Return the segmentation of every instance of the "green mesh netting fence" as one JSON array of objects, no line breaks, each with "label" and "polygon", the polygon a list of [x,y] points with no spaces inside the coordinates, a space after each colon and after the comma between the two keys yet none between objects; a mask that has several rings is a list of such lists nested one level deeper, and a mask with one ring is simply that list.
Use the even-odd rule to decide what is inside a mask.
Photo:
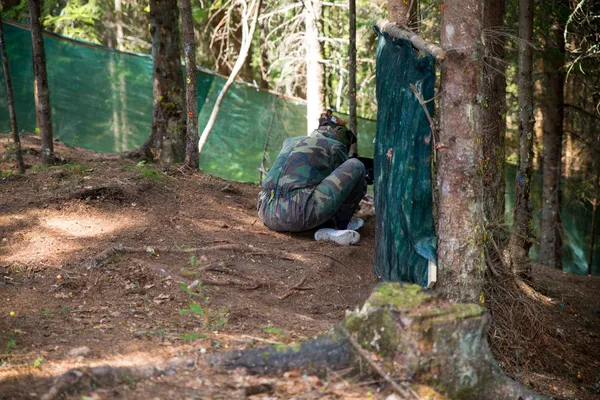
[{"label": "green mesh netting fence", "polygon": [[[150,132],[152,113],[152,61],[150,56],[119,52],[111,49],[63,37],[46,31],[45,42],[50,93],[51,113],[54,135],[64,142],[101,152],[117,152],[135,149],[145,142]],[[303,103],[289,100],[242,83],[236,83],[230,90],[221,108],[220,115],[203,150],[200,168],[204,171],[223,178],[246,182],[257,182],[266,143],[265,166],[267,170],[278,153],[285,138],[306,135],[306,107]],[[31,35],[27,27],[5,20],[5,38],[13,83],[19,129],[24,132],[34,132],[36,127],[31,46]],[[198,103],[200,132],[204,128],[216,99],[226,80],[207,71],[198,71]],[[359,118],[359,148],[363,156],[372,157],[372,141],[375,134],[375,122]],[[0,88],[0,131],[10,131],[4,83]],[[315,119],[315,129],[319,123]]]},{"label": "green mesh netting fence", "polygon": [[[428,260],[435,262],[435,231],[432,213],[431,159],[431,128],[424,110],[410,87],[411,83],[425,100],[434,96],[435,64],[433,57],[416,57],[411,42],[392,39],[389,35],[379,33],[377,48],[376,71],[377,99],[378,105],[376,142],[374,151],[375,167],[375,207],[378,215],[376,229],[375,269],[379,277],[384,280],[399,280],[427,285]],[[429,113],[433,116],[433,101],[427,104]]]},{"label": "green mesh netting fence", "polygon": [[[149,134],[152,115],[152,64],[150,56],[125,53],[46,32],[45,39],[54,135],[64,142],[105,153],[132,150],[141,145]],[[425,163],[426,143],[417,141],[426,137],[428,130],[423,127],[422,111],[409,89],[400,87],[397,78],[416,84],[418,75],[413,75],[411,81],[402,66],[409,54],[415,62],[411,74],[423,73],[421,90],[425,99],[433,96],[433,65],[426,59],[416,59],[401,42],[392,43],[380,36],[378,48],[378,84],[379,117],[377,169],[387,173],[381,176],[379,202],[386,196],[402,200],[400,193],[413,195],[403,200],[398,209],[380,210],[389,222],[377,228],[386,235],[398,232],[399,240],[411,240],[410,245],[389,257],[390,265],[403,265],[385,270],[378,267],[379,274],[387,279],[402,279],[423,283],[426,259],[432,257],[429,214],[430,196],[425,194],[430,190],[429,165]],[[228,179],[245,182],[255,182],[264,156],[267,170],[278,153],[285,138],[302,135],[306,133],[305,104],[285,99],[245,84],[235,83],[223,103],[220,116],[204,149],[200,166],[203,171]],[[31,36],[28,28],[12,21],[3,20],[15,96],[18,123],[21,132],[34,132],[36,128],[31,51]],[[564,192],[562,216],[565,232],[563,251],[565,270],[581,274],[586,272],[590,241],[591,206],[578,200],[574,192],[568,190]],[[208,71],[198,73],[199,130],[203,129],[216,98],[226,80]],[[359,150],[362,156],[372,156],[376,125],[374,121],[359,119]],[[0,67],[0,132],[10,131],[3,71]],[[534,209],[534,227],[539,231],[541,183],[535,180],[532,193]],[[507,168],[507,209],[511,209],[514,199],[514,168]],[[407,160],[387,171],[387,152],[391,146],[391,157],[403,157]],[[600,275],[600,238],[596,239],[594,273]],[[415,121],[408,121],[409,112],[421,116]],[[398,210],[402,210],[405,219],[399,220]],[[537,250],[534,245],[531,253],[534,258]],[[426,220],[417,219],[421,212]]]}]

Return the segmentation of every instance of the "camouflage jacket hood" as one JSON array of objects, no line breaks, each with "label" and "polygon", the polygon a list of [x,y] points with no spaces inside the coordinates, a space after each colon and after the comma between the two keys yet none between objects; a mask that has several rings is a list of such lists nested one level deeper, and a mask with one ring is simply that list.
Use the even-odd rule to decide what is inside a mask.
[{"label": "camouflage jacket hood", "polygon": [[326,137],[339,142],[346,146],[346,149],[350,149],[352,142],[352,138],[353,134],[346,127],[340,126],[333,128],[329,126],[321,126],[316,130],[312,132],[310,136],[320,134]]},{"label": "camouflage jacket hood", "polygon": [[345,139],[345,135],[339,133],[338,129],[329,128],[315,131],[308,136],[286,139],[282,149],[269,172],[262,183],[263,191],[273,191],[271,196],[280,196],[297,189],[311,189],[320,183],[348,158],[348,149],[351,138]]}]

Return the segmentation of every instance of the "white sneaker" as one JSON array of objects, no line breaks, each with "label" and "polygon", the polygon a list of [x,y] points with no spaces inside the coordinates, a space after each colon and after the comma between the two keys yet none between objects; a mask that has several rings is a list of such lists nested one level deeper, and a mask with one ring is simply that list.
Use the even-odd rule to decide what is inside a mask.
[{"label": "white sneaker", "polygon": [[358,243],[360,239],[360,234],[353,230],[338,230],[327,228],[323,228],[316,231],[314,237],[316,241],[330,241],[336,243],[340,245],[349,245]]},{"label": "white sneaker", "polygon": [[349,230],[354,230],[354,231],[358,230],[364,226],[364,220],[360,218],[356,217],[352,217],[346,229]]}]

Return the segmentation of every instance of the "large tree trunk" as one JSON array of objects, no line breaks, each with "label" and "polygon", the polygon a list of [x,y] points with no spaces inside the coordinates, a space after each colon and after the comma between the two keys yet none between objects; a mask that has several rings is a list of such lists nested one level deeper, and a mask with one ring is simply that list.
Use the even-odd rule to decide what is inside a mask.
[{"label": "large tree trunk", "polygon": [[559,6],[556,10],[555,24],[549,37],[548,46],[546,50],[545,71],[546,95],[543,100],[547,112],[544,119],[543,141],[544,145],[543,178],[542,205],[539,263],[556,268],[561,268],[561,245],[562,247],[560,216],[560,188],[564,109],[564,87],[565,75],[562,69],[565,60],[564,35],[564,25],[566,21],[562,21],[560,17],[561,11]]},{"label": "large tree trunk", "polygon": [[451,301],[475,302],[479,300],[484,280],[485,261],[483,254],[484,237],[482,197],[482,157],[481,106],[479,98],[482,92],[483,59],[482,34],[482,0],[446,0],[442,20],[442,47],[447,50],[446,59],[442,66],[440,106],[441,110],[440,129],[440,141],[444,148],[438,153],[437,182],[439,193],[438,254],[439,269],[438,284]]},{"label": "large tree trunk", "polygon": [[534,4],[533,0],[520,0],[519,26],[518,79],[519,134],[519,152],[518,166],[516,178],[516,189],[513,225],[509,242],[509,257],[512,270],[521,277],[530,277],[531,265],[528,258],[528,253],[531,246],[531,226],[532,216],[529,203],[533,164],[533,87],[532,68],[533,48],[531,44],[533,36],[533,20]]},{"label": "large tree trunk", "polygon": [[484,74],[483,95],[485,105],[482,109],[483,152],[484,160],[484,169],[483,173],[484,185],[484,213],[486,221],[486,230],[497,238],[495,227],[504,223],[505,201],[505,162],[505,146],[504,142],[506,126],[504,115],[506,108],[506,84],[504,54],[505,37],[504,28],[505,0],[485,1],[483,18],[485,39],[486,43],[484,58]]},{"label": "large tree trunk", "polygon": [[153,94],[154,98],[152,128],[150,136],[142,148],[145,159],[168,164],[183,162],[185,157],[186,131],[185,123],[183,78],[180,60],[180,39],[177,0],[150,0],[150,31],[152,38],[153,75]]},{"label": "large tree trunk", "polygon": [[320,61],[322,57],[319,41],[318,22],[321,17],[321,0],[306,0],[304,3],[305,7],[303,11],[305,24],[305,42],[306,76],[307,126],[307,133],[310,134],[318,125],[318,119],[323,109],[323,67]]},{"label": "large tree trunk", "polygon": [[185,163],[190,169],[197,170],[199,167],[199,156],[197,143],[199,139],[198,130],[198,110],[197,87],[197,72],[195,56],[195,38],[192,12],[190,0],[181,0],[183,37],[184,41],[184,50],[186,70],[186,94],[187,116],[187,136]]},{"label": "large tree trunk", "polygon": [[[381,375],[387,382],[393,384],[398,380],[414,384],[424,384],[451,399],[521,399],[526,400],[543,399],[543,397],[531,392],[503,374],[490,352],[486,338],[489,317],[481,307],[471,304],[456,305],[442,302],[430,292],[423,292],[421,286],[387,282],[378,286],[362,308],[350,314],[342,326],[334,329],[333,333],[296,345],[262,348],[218,354],[209,357],[209,364],[230,369],[242,367],[253,373],[279,373],[296,367],[307,373],[321,373],[328,370],[339,370],[354,366],[355,370],[372,369],[372,373]],[[413,398],[408,390],[395,383],[394,388],[407,398]],[[368,352],[377,353],[373,358]],[[376,358],[382,365],[372,360]]]},{"label": "large tree trunk", "polygon": [[53,138],[51,120],[51,112],[47,74],[43,34],[40,19],[40,0],[31,0],[28,2],[29,8],[31,29],[34,70],[34,78],[36,82],[38,106],[37,111],[37,115],[39,119],[39,123],[38,127],[40,131],[42,164],[54,164],[55,158],[53,148]]},{"label": "large tree trunk", "polygon": [[14,101],[11,78],[9,69],[8,58],[6,51],[4,38],[3,27],[0,13],[0,49],[5,78],[7,89],[7,99],[13,139],[15,146],[16,165],[20,173],[24,173],[25,170],[18,131],[15,108],[14,107]]}]

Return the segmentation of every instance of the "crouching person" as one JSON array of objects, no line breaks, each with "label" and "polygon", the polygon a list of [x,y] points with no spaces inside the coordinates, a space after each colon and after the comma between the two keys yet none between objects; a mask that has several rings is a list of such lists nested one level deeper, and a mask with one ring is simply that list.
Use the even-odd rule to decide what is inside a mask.
[{"label": "crouching person", "polygon": [[338,124],[336,119],[323,114],[319,122],[319,128],[308,136],[289,139],[285,141],[282,149],[273,166],[263,182],[258,202],[259,217],[268,228],[280,232],[299,232],[319,228],[315,233],[315,239],[335,242],[342,245],[356,244],[361,236],[357,231],[364,223],[361,219],[352,217],[367,190],[364,165],[356,158],[348,158],[348,153],[351,147],[356,141],[355,135],[343,126]]}]

